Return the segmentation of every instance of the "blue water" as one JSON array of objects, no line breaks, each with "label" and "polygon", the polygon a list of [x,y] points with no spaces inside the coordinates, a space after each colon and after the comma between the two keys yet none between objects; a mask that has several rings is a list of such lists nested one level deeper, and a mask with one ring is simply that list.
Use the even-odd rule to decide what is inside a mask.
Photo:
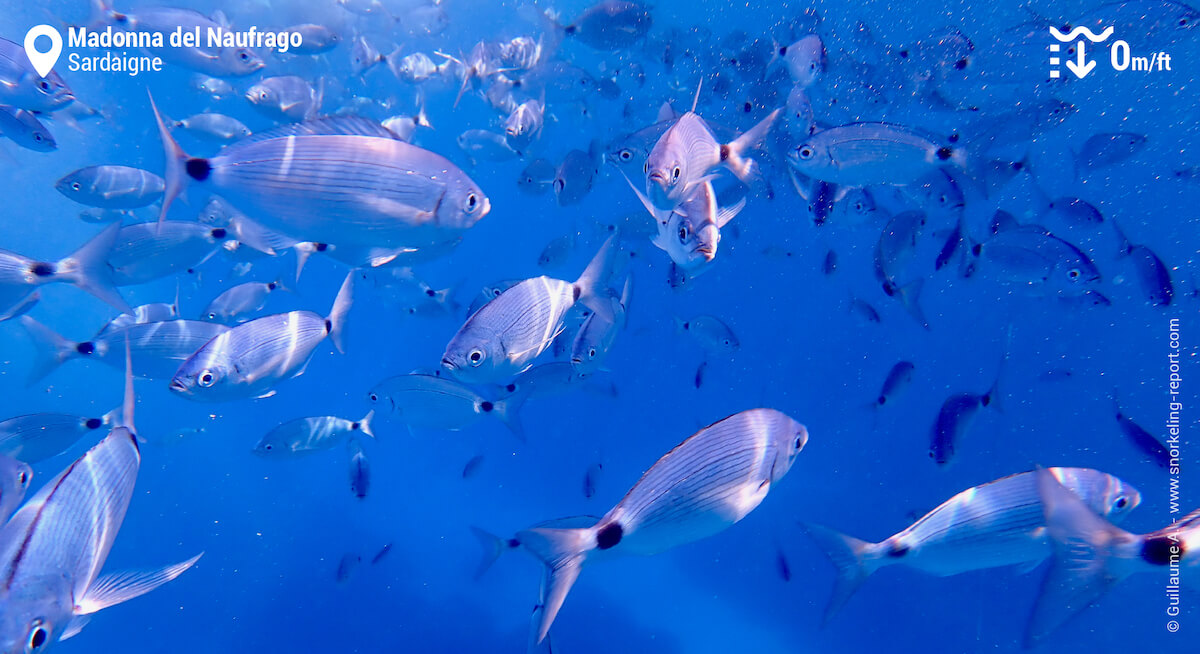
[{"label": "blue water", "polygon": [[[776,407],[806,424],[812,437],[789,474],[745,520],[717,536],[649,558],[625,558],[586,567],[553,626],[555,652],[1016,652],[1044,570],[991,569],[941,579],[896,566],[873,575],[827,627],[820,621],[834,578],[832,566],[797,524],[815,521],[872,541],[888,537],[960,490],[1039,465],[1096,467],[1139,487],[1144,501],[1123,526],[1138,534],[1169,524],[1168,475],[1122,436],[1108,396],[1116,387],[1125,413],[1161,438],[1166,414],[1168,319],[1182,320],[1186,407],[1194,407],[1197,254],[1200,232],[1194,201],[1199,186],[1172,173],[1197,164],[1197,35],[1171,41],[1174,71],[1136,76],[1104,70],[1057,93],[1079,110],[1049,138],[1066,158],[1096,132],[1146,134],[1147,146],[1128,161],[1044,189],[1049,196],[1079,195],[1102,209],[1106,224],[1062,232],[1097,262],[1111,306],[1086,308],[947,270],[929,276],[920,300],[932,328],[927,332],[881,291],[871,272],[878,227],[817,226],[780,168],[773,171],[774,198],[753,193],[710,270],[681,289],[670,288],[667,254],[643,242],[632,265],[635,287],[628,325],[595,383],[526,405],[527,444],[490,419],[461,432],[412,431],[382,419],[366,448],[373,471],[371,493],[362,501],[350,494],[344,446],[287,462],[252,455],[259,436],[283,421],[309,415],[363,416],[368,388],[386,377],[435,366],[483,284],[546,274],[574,280],[601,242],[605,224],[645,214],[621,177],[608,167],[581,205],[557,207],[552,194],[526,195],[514,183],[526,161],[469,164],[454,140],[466,128],[494,128],[499,117],[474,93],[452,108],[457,83],[430,84],[425,109],[435,129],[418,132],[418,144],[458,162],[489,195],[493,209],[449,256],[417,268],[434,288],[454,287],[462,309],[452,317],[411,317],[367,290],[355,300],[346,355],[320,345],[304,376],[282,383],[275,398],[206,405],[171,394],[165,382],[138,381],[137,427],[146,441],[134,499],[105,569],[152,568],[205,552],[196,567],[154,593],[99,613],[81,634],[58,647],[62,652],[524,652],[541,564],[523,553],[505,554],[480,581],[471,579],[480,553],[469,526],[504,535],[553,517],[605,513],[657,458],[702,426],[749,407]],[[288,73],[327,80],[327,112],[357,96],[398,98],[392,113],[413,113],[414,97],[382,66],[351,79],[348,39],[321,60],[268,58],[263,72],[230,80],[239,93],[216,103],[190,88],[192,73],[177,67],[136,77],[62,72],[78,98],[107,116],[72,126],[49,121],[60,148],[45,155],[4,143],[0,196],[5,198],[1,247],[47,261],[64,256],[99,230],[75,218],[81,207],[53,190],[58,177],[84,166],[115,162],[161,172],[165,163],[145,90],[173,117],[217,109],[258,130],[273,125],[239,95],[260,77]],[[208,14],[220,8],[240,27],[318,22],[411,51],[465,53],[478,41],[539,33],[517,17],[516,4],[445,0],[449,28],[431,38],[396,35],[325,2],[227,1],[186,4]],[[1165,576],[1141,573],[1125,580],[1041,647],[1044,652],[1197,651],[1200,599],[1185,590],[1180,634],[1167,633]],[[694,76],[670,88],[643,50],[608,55],[568,41],[560,54],[595,74],[641,62],[651,79],[641,89],[624,82],[620,98],[557,104],[536,151],[551,160],[650,123],[663,100],[686,108],[695,89]],[[29,387],[30,344],[16,322],[0,323],[0,407],[5,416],[45,411],[98,415],[120,403],[122,375],[99,362],[75,361]],[[952,25],[980,44],[1031,16],[1003,3],[856,3],[818,3],[829,51],[861,20],[881,42],[902,46]],[[662,2],[654,5],[652,39],[674,27],[707,26],[709,49],[736,30],[770,42],[805,5]],[[178,285],[183,315],[195,319],[210,299],[240,280],[268,281],[295,265],[291,256],[259,260],[244,279],[220,253],[191,274],[121,289],[129,304],[170,301]],[[1010,324],[1013,336],[1000,382],[1000,409],[981,412],[948,468],[935,466],[928,456],[930,430],[942,400],[954,392],[984,392],[996,375]],[[73,340],[85,340],[115,313],[78,289],[53,284],[30,315]],[[1130,259],[1120,257],[1111,219],[1167,263],[1176,287],[1172,305],[1156,308],[1143,298]],[[311,258],[295,294],[273,294],[266,311],[328,310],[346,269],[326,257]],[[81,24],[89,14],[82,0],[43,5],[25,0],[0,11],[0,35],[18,42],[31,24]],[[708,356],[703,386],[693,383],[705,352],[673,323],[702,314],[718,316],[735,331],[742,346],[730,357]],[[724,100],[705,98],[699,112],[729,128],[746,129],[787,96],[760,97],[749,86]],[[917,366],[911,388],[875,419],[866,408],[892,364],[903,358]],[[548,241],[577,231],[577,246],[559,268],[539,269],[537,257]],[[984,113],[917,110],[901,114],[952,130]],[[36,484],[55,475],[96,441],[93,437],[35,468]],[[1032,3],[1050,21],[1071,21],[1095,2]],[[1194,504],[1190,472],[1200,457],[1184,448],[1183,510]],[[849,309],[851,296],[869,300],[883,319],[871,323]],[[337,564],[348,552],[364,558],[349,580],[336,581]],[[596,462],[604,466],[593,498],[583,496],[584,472]],[[463,480],[461,467],[478,453],[485,457],[477,476]],[[577,0],[554,5],[564,17],[576,16],[588,3]],[[836,273],[824,275],[821,264],[830,248],[839,255]],[[1017,213],[1033,203],[1018,191],[1007,205]],[[172,217],[188,220],[203,204],[173,208]],[[989,108],[1023,106],[1033,89]],[[391,551],[376,565],[369,561],[387,543]],[[217,151],[192,141],[194,154]]]}]

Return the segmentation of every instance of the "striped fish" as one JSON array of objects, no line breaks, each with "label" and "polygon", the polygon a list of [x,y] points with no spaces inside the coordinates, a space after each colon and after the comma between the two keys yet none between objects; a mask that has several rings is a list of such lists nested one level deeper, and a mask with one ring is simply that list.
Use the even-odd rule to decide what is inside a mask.
[{"label": "striped fish", "polygon": [[360,432],[375,438],[370,424],[375,414],[373,410],[358,421],[332,416],[307,417],[291,420],[274,428],[260,439],[254,450],[258,455],[278,458],[289,457],[331,448],[344,437]]},{"label": "striped fish", "polygon": [[[1045,578],[1024,636],[1024,646],[1031,649],[1074,615],[1097,602],[1107,591],[1134,573],[1152,572],[1161,577],[1170,569],[1173,580],[1179,580],[1178,568],[1196,568],[1200,562],[1200,510],[1196,510],[1161,529],[1144,534],[1133,534],[1116,526],[1084,498],[1073,492],[1052,469],[1041,469],[1035,473],[1049,539],[1053,546],[1054,558]],[[1178,594],[1179,587],[1168,584],[1167,599],[1175,607]]]},{"label": "striped fish", "polygon": [[296,311],[265,316],[242,324],[223,332],[201,347],[182,364],[170,382],[170,390],[193,400],[218,402],[272,395],[274,386],[281,381],[302,375],[318,344],[330,337],[339,351],[344,351],[342,336],[345,317],[352,305],[353,271],[345,278],[327,318],[310,311]]},{"label": "striped fish", "polygon": [[215,323],[187,320],[170,320],[130,325],[119,329],[106,329],[89,341],[74,343],[62,337],[29,316],[23,316],[19,319],[34,341],[35,362],[28,381],[33,383],[51,373],[64,362],[78,358],[95,358],[111,366],[121,368],[124,364],[124,344],[128,338],[131,349],[134,375],[139,377],[170,380],[184,362],[207,343],[228,330],[227,326]]},{"label": "striped fish", "polygon": [[191,158],[179,148],[155,108],[167,160],[166,189],[159,220],[163,220],[174,198],[190,184],[196,184],[225,198],[236,208],[269,229],[300,241],[379,247],[417,247],[439,242],[468,229],[489,212],[491,204],[484,193],[467,175],[443,157],[401,141],[376,123],[356,117],[326,118],[268,131],[232,144],[211,159]]},{"label": "striped fish", "polygon": [[74,201],[87,206],[110,209],[131,209],[148,206],[161,199],[165,187],[163,178],[148,171],[132,167],[116,165],[89,166],[75,171],[59,179],[55,187],[60,193]]},{"label": "striped fish", "polygon": [[[938,576],[950,576],[976,570],[1020,564],[1035,566],[1051,554],[1035,472],[1025,472],[1012,475],[963,491],[945,502],[904,530],[878,543],[866,542],[815,524],[805,525],[808,533],[838,569],[838,579],[825,615],[827,622],[870,574],[887,565],[900,564]],[[1087,468],[1049,468],[1050,472],[1092,509],[1115,520],[1122,519],[1140,503],[1140,494],[1134,487],[1109,474]]]},{"label": "striped fish", "polygon": [[[38,463],[63,452],[85,435],[97,429],[111,424],[113,416],[89,417],[55,413],[39,413],[17,416],[0,422],[0,453],[30,463]],[[5,500],[0,494],[0,504]]]},{"label": "striped fish", "polygon": [[210,226],[195,222],[168,221],[160,223],[138,223],[122,227],[107,257],[115,286],[125,286],[141,284],[172,275],[200,265],[215,253],[222,242],[226,241],[229,235],[226,228]]},{"label": "striped fish", "polygon": [[61,76],[53,70],[45,77],[38,74],[30,61],[23,45],[0,37],[0,104],[36,112],[51,112],[64,107],[75,100],[74,95]]},{"label": "striped fish", "polygon": [[566,314],[579,302],[608,319],[612,319],[612,304],[605,285],[614,249],[614,237],[610,237],[594,257],[578,280],[573,283],[544,276],[524,280],[506,290],[472,314],[448,344],[442,359],[442,366],[463,382],[477,384],[505,382],[530,367],[535,359],[550,346],[561,332]]},{"label": "striped fish", "polygon": [[123,312],[129,311],[129,306],[114,287],[111,271],[107,264],[107,256],[117,237],[120,224],[113,224],[94,237],[69,256],[54,262],[36,261],[15,253],[0,249],[0,309],[15,314],[17,310],[39,286],[57,282],[72,284]]},{"label": "striped fish", "polygon": [[773,485],[782,479],[809,438],[806,428],[779,411],[761,408],[740,412],[701,430],[659,459],[609,512],[591,527],[568,529],[535,528],[519,532],[515,539],[546,564],[549,576],[537,634],[537,642],[543,641],[583,563],[602,554],[628,554],[651,555],[713,535],[740,521],[761,503]]},{"label": "striped fish", "polygon": [[523,433],[517,413],[528,393],[521,391],[514,392],[504,399],[491,400],[458,381],[432,375],[414,373],[390,378],[378,383],[367,395],[372,405],[382,407],[410,428],[425,428],[457,431],[471,426],[486,415],[493,415],[507,426],[514,434],[523,439]]},{"label": "striped fish", "polygon": [[22,503],[32,478],[32,470],[28,464],[9,456],[0,454],[0,525],[3,525]]},{"label": "striped fish", "polygon": [[627,311],[631,300],[632,284],[632,275],[626,278],[620,299],[613,298],[613,319],[607,319],[595,313],[589,315],[580,327],[572,343],[571,362],[577,375],[589,375],[600,370],[618,334],[625,328]]}]

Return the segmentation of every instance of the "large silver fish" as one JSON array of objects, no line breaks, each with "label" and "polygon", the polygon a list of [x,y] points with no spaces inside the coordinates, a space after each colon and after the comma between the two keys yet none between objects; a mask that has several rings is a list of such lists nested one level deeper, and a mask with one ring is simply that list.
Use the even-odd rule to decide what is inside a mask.
[{"label": "large silver fish", "polygon": [[339,351],[344,351],[342,333],[345,318],[352,303],[353,272],[345,278],[328,316],[322,317],[310,311],[295,311],[265,316],[242,324],[223,332],[204,345],[182,364],[170,382],[170,390],[190,399],[217,402],[268,396],[274,393],[273,387],[280,382],[302,374],[318,345],[329,336]]},{"label": "large silver fish", "polygon": [[194,268],[210,258],[230,235],[225,227],[212,227],[201,223],[181,221],[165,221],[161,223],[138,223],[121,227],[120,231],[107,258],[114,284],[121,286],[142,284]]},{"label": "large silver fish", "polygon": [[592,527],[571,529],[536,528],[517,533],[517,541],[546,564],[549,575],[544,609],[537,634],[538,643],[544,639],[583,563],[602,554],[628,554],[651,555],[719,533],[744,518],[762,502],[774,484],[781,481],[808,440],[807,428],[774,409],[754,409],[737,413],[697,432],[657,461],[613,508]]},{"label": "large silver fish", "polygon": [[1037,481],[1048,539],[1051,543],[1054,557],[1045,577],[1025,634],[1024,647],[1029,648],[1035,646],[1073,616],[1100,600],[1106,592],[1134,573],[1152,572],[1160,576],[1167,588],[1166,596],[1167,616],[1174,616],[1172,609],[1178,609],[1180,568],[1197,568],[1200,563],[1200,510],[1196,510],[1161,529],[1143,534],[1130,533],[1112,524],[1116,520],[1081,497],[1048,468],[1037,471]]},{"label": "large silver fish", "polygon": [[652,25],[652,18],[648,7],[640,2],[628,0],[603,0],[587,9],[570,24],[561,28],[566,35],[575,38],[596,49],[609,50],[617,50],[630,46],[646,35]]},{"label": "large silver fish", "polygon": [[99,428],[111,425],[114,416],[88,417],[56,413],[38,413],[18,416],[0,422],[0,453],[30,463],[38,463],[63,452],[80,440],[83,436]]},{"label": "large silver fish", "polygon": [[562,331],[565,316],[579,302],[596,312],[611,318],[612,309],[605,285],[615,247],[615,237],[610,237],[597,253],[581,276],[574,283],[542,276],[525,280],[506,290],[471,315],[447,345],[441,364],[457,378],[468,383],[503,383],[530,367],[535,359],[550,346]]},{"label": "large silver fish", "polygon": [[48,152],[57,149],[56,141],[50,132],[33,113],[27,110],[9,106],[0,105],[0,134],[8,138],[23,148],[39,152]]},{"label": "large silver fish", "polygon": [[[1039,496],[1036,472],[1025,472],[1008,476],[961,492],[934,509],[904,530],[878,543],[863,541],[818,525],[805,525],[808,533],[836,566],[838,577],[833,594],[825,612],[825,620],[830,619],[864,581],[879,568],[891,565],[904,565],[936,576],[948,576],[989,568],[1024,564],[1034,566],[1052,554]],[[1139,505],[1141,497],[1135,488],[1111,475],[1087,468],[1049,468],[1050,472],[1095,511],[1119,520]]]},{"label": "large silver fish", "polygon": [[117,165],[104,165],[82,168],[62,177],[56,184],[56,189],[65,196],[79,203],[94,207],[114,209],[131,209],[147,206],[161,199],[164,189],[164,180],[158,176],[142,169]]},{"label": "large silver fish", "polygon": [[403,142],[379,124],[360,118],[329,118],[297,124],[259,134],[224,148],[217,156],[206,159],[190,157],[181,150],[155,110],[167,156],[166,190],[160,221],[174,199],[190,183],[219,194],[252,219],[270,229],[300,241],[380,247],[418,246],[443,241],[471,227],[491,210],[487,196],[466,174],[441,156]]},{"label": "large silver fish", "polygon": [[254,449],[255,453],[265,457],[280,458],[288,458],[330,448],[348,436],[360,431],[374,439],[371,423],[375,412],[373,410],[359,420],[351,420],[334,416],[305,417],[288,421],[274,428],[262,437]]},{"label": "large silver fish", "polygon": [[31,481],[33,474],[29,464],[5,454],[0,454],[0,524],[2,526],[21,504]]},{"label": "large silver fish", "polygon": [[599,371],[617,337],[625,327],[627,313],[631,299],[632,287],[632,274],[626,278],[620,299],[612,298],[613,310],[611,319],[595,313],[589,314],[579,329],[572,343],[571,356],[571,363],[578,375],[589,375]]},{"label": "large silver fish", "polygon": [[[114,28],[131,32],[171,34],[179,29],[186,33],[196,31],[207,34],[212,30],[232,30],[224,16],[218,12],[217,19],[210,18],[190,9],[170,7],[144,7],[136,15],[115,11],[107,0],[95,0],[94,25],[110,25]],[[204,39],[199,47],[175,47],[164,37],[162,47],[150,47],[143,49],[160,57],[165,62],[178,65],[214,77],[248,76],[266,65],[261,57],[251,48],[216,45],[209,46]]]},{"label": "large silver fish", "polygon": [[527,392],[515,392],[502,399],[489,399],[467,386],[455,380],[431,375],[414,373],[390,378],[379,383],[369,391],[368,398],[373,406],[381,407],[410,428],[425,428],[457,431],[468,427],[488,415],[493,415],[521,439],[525,437],[517,414],[521,405],[528,396]]},{"label": "large silver fish", "polygon": [[716,193],[709,180],[697,185],[670,211],[660,210],[630,182],[630,186],[655,221],[657,232],[652,241],[656,247],[665,251],[676,265],[692,277],[701,273],[706,266],[714,261],[721,238],[721,229],[740,213],[745,205],[745,197],[732,205],[722,208],[718,206]]},{"label": "large silver fish", "polygon": [[57,282],[69,283],[93,295],[121,311],[126,313],[130,308],[114,286],[111,271],[107,264],[107,256],[117,237],[120,225],[114,223],[69,256],[54,262],[36,261],[12,252],[0,250],[0,311],[6,311],[18,306],[40,286]]},{"label": "large silver fish", "polygon": [[36,112],[50,112],[64,107],[74,101],[74,94],[57,72],[52,71],[45,77],[38,74],[29,59],[23,45],[0,37],[0,104]]},{"label": "large silver fish", "polygon": [[964,153],[958,149],[941,144],[935,139],[904,126],[878,122],[850,124],[819,131],[798,144],[789,154],[789,164],[797,171],[809,177],[823,181],[851,187],[858,187],[881,184],[904,185],[911,183],[939,167],[950,164],[965,166]]}]

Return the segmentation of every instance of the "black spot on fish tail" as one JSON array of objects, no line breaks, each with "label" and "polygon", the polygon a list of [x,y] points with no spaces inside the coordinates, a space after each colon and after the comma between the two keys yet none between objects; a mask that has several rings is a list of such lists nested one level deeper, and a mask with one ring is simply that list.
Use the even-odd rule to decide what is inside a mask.
[{"label": "black spot on fish tail", "polygon": [[96,418],[91,418],[86,420],[84,424],[87,429],[92,430],[99,428],[103,423],[102,419]]},{"label": "black spot on fish tail", "polygon": [[887,399],[885,395],[881,395],[876,399],[876,404],[880,406],[886,404]]},{"label": "black spot on fish tail", "polygon": [[597,548],[601,550],[606,550],[618,545],[623,536],[623,529],[620,524],[616,522],[612,522],[599,530],[596,535],[597,544]]},{"label": "black spot on fish tail", "polygon": [[92,355],[95,351],[95,345],[91,342],[82,342],[77,344],[75,348],[78,353],[82,355]]},{"label": "black spot on fish tail", "polygon": [[361,423],[359,422],[353,422],[351,425],[351,430],[357,430],[361,429]]},{"label": "black spot on fish tail", "polygon": [[315,250],[319,252],[324,252],[329,248],[328,244],[324,243],[315,243]]},{"label": "black spot on fish tail", "polygon": [[428,297],[432,297],[436,296],[436,291],[430,288],[431,289],[426,289],[425,293]]},{"label": "black spot on fish tail", "polygon": [[215,228],[210,233],[213,238],[217,240],[221,240],[226,238],[227,234],[227,230],[223,228]]},{"label": "black spot on fish tail", "polygon": [[954,153],[952,149],[948,147],[942,147],[937,150],[936,155],[939,159],[944,161],[950,159]]},{"label": "black spot on fish tail", "polygon": [[31,267],[30,272],[37,277],[47,277],[52,276],[57,273],[55,264],[44,262],[37,262]]},{"label": "black spot on fish tail", "polygon": [[976,244],[972,246],[971,252],[973,256],[978,257],[981,253],[981,244]]},{"label": "black spot on fish tail", "polygon": [[907,546],[899,544],[893,544],[887,553],[889,557],[896,558],[901,558],[907,555],[910,548]]},{"label": "black spot on fish tail", "polygon": [[569,25],[564,27],[564,32],[569,35],[573,35],[577,33],[577,27],[574,25]]},{"label": "black spot on fish tail", "polygon": [[573,288],[573,300],[577,302],[581,295],[581,290],[577,284]]},{"label": "black spot on fish tail", "polygon": [[749,102],[745,102],[743,106],[743,112],[745,113],[749,113],[752,111],[753,107],[751,103]]},{"label": "black spot on fish tail", "polygon": [[720,161],[724,162],[728,160],[730,153],[728,145],[722,144],[720,147]]},{"label": "black spot on fish tail", "polygon": [[332,329],[332,324],[331,320],[327,319],[324,321],[324,325],[326,333],[331,333]]},{"label": "black spot on fish tail", "polygon": [[199,158],[192,158],[187,160],[185,166],[187,174],[194,179],[198,181],[203,181],[207,179],[211,173],[212,168],[207,159]]},{"label": "black spot on fish tail", "polygon": [[1142,545],[1141,556],[1144,561],[1153,565],[1165,566],[1171,562],[1172,556],[1177,563],[1182,558],[1184,551],[1184,543],[1180,540],[1174,540],[1168,536],[1157,536],[1146,540]]},{"label": "black spot on fish tail", "polygon": [[510,549],[514,549],[519,548],[521,544],[519,540],[515,538],[509,538],[505,543]]},{"label": "black spot on fish tail", "polygon": [[484,401],[480,403],[480,408],[484,413],[493,411],[495,407],[493,402],[488,401]]}]

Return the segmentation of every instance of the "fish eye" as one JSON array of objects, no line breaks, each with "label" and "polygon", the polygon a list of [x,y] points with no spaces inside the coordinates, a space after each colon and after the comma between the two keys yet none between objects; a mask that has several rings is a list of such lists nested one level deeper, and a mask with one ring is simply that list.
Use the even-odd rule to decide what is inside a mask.
[{"label": "fish eye", "polygon": [[216,315],[213,311],[208,314],[208,318],[211,320],[215,320],[217,316]]},{"label": "fish eye", "polygon": [[1123,496],[1118,498],[1115,504],[1117,509],[1124,509],[1128,504],[1128,499]]},{"label": "fish eye", "polygon": [[474,366],[478,366],[482,361],[484,357],[483,351],[479,349],[473,349],[469,354],[468,358],[470,363]]},{"label": "fish eye", "polygon": [[623,149],[618,153],[618,157],[623,161],[627,161],[631,160],[633,156],[631,151],[628,149]]},{"label": "fish eye", "polygon": [[44,137],[39,133],[34,133],[33,136],[34,140],[39,142],[43,141]]},{"label": "fish eye", "polygon": [[561,193],[564,188],[565,188],[565,184],[564,180],[560,179],[556,179],[553,183],[553,187],[556,193]]},{"label": "fish eye", "polygon": [[687,226],[681,226],[678,231],[678,237],[681,242],[686,241],[689,232]]},{"label": "fish eye", "polygon": [[673,182],[678,180],[681,174],[681,170],[679,166],[673,167],[672,176],[672,180]]},{"label": "fish eye", "polygon": [[643,167],[644,172],[647,174],[649,173],[649,164],[647,159],[647,161]]},{"label": "fish eye", "polygon": [[472,192],[467,195],[466,200],[465,206],[465,210],[469,213],[473,212],[476,208],[478,204],[478,199],[476,194]]},{"label": "fish eye", "polygon": [[38,82],[38,87],[43,91],[49,91],[51,87],[50,83],[44,79]]},{"label": "fish eye", "polygon": [[29,474],[25,470],[21,470],[18,475],[18,481],[19,485],[23,487],[27,485],[29,481]]},{"label": "fish eye", "polygon": [[1067,276],[1073,281],[1078,279],[1081,275],[1081,271],[1077,268],[1073,268],[1068,271]]},{"label": "fish eye", "polygon": [[588,352],[589,358],[595,359],[597,352],[595,347],[591,347]]},{"label": "fish eye", "polygon": [[798,150],[798,155],[801,160],[809,160],[814,156],[815,152],[812,147],[807,145],[802,145]]},{"label": "fish eye", "polygon": [[801,436],[797,436],[794,442],[794,450],[800,450],[803,445],[803,440]]},{"label": "fish eye", "polygon": [[378,400],[378,396],[376,393],[372,392],[373,393],[369,393],[368,397],[371,402],[377,402]]},{"label": "fish eye", "polygon": [[48,631],[43,625],[43,620],[39,618],[32,623],[32,627],[29,633],[27,652],[37,651],[45,645],[50,637]]},{"label": "fish eye", "polygon": [[207,388],[213,386],[215,381],[215,377],[212,371],[205,368],[198,377],[198,384],[202,387]]},{"label": "fish eye", "polygon": [[1178,22],[1179,26],[1183,27],[1188,25],[1189,22],[1187,17],[1181,17]]},{"label": "fish eye", "polygon": [[264,101],[268,99],[269,95],[268,91],[264,89],[264,90],[260,91],[259,95],[260,99]]},{"label": "fish eye", "polygon": [[263,446],[265,450],[269,451],[273,449],[273,445],[271,444],[267,444]]},{"label": "fish eye", "polygon": [[248,61],[250,58],[249,53],[245,52],[247,51],[243,51],[238,54],[239,58],[243,61]]},{"label": "fish eye", "polygon": [[72,190],[76,191],[80,191],[81,189],[81,184],[78,182],[73,182],[71,185]]}]

